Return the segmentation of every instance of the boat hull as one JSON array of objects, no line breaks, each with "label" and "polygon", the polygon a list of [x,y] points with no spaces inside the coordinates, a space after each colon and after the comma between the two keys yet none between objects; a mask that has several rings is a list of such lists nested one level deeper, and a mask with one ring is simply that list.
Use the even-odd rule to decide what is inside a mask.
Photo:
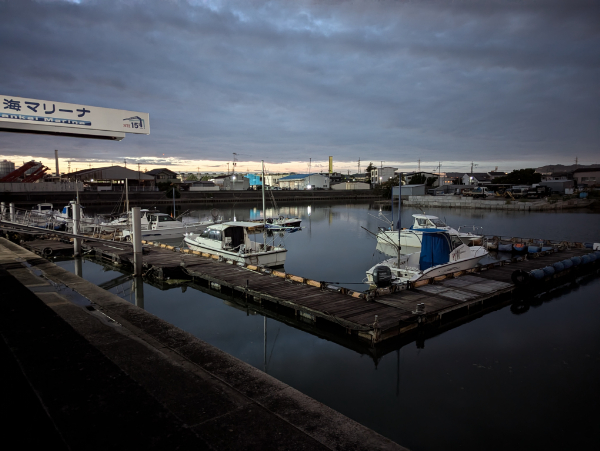
[{"label": "boat hull", "polygon": [[202,245],[198,242],[192,239],[186,237],[184,240],[185,244],[192,250],[209,253],[221,256],[226,259],[242,263],[249,265],[253,265],[269,267],[279,267],[284,265],[286,260],[287,250],[283,248],[277,248],[271,251],[251,253],[243,253],[245,254],[216,249]]},{"label": "boat hull", "polygon": [[[142,240],[163,239],[168,239],[183,238],[186,233],[200,233],[213,223],[207,223],[205,224],[200,224],[192,226],[179,227],[173,228],[161,228],[157,229],[141,230]],[[129,230],[123,230],[123,236],[127,237],[133,233]]]}]

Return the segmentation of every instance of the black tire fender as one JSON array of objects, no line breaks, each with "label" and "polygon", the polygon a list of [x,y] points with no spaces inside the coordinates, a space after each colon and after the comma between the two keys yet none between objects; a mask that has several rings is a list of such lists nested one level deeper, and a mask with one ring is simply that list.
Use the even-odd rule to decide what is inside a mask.
[{"label": "black tire fender", "polygon": [[512,282],[516,285],[519,286],[524,284],[528,282],[529,278],[529,273],[525,271],[521,270],[517,270],[512,273],[511,278]]}]

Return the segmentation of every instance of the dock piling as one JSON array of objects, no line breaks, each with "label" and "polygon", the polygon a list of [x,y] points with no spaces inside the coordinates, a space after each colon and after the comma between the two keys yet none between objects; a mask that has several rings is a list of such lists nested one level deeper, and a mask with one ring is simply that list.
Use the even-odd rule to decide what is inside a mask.
[{"label": "dock piling", "polygon": [[141,276],[142,274],[143,259],[142,256],[142,247],[141,220],[141,212],[140,207],[134,207],[131,209],[132,215],[133,234],[132,238],[133,242],[134,260],[134,276]]},{"label": "dock piling", "polygon": [[73,222],[73,234],[76,236],[73,240],[74,246],[74,257],[81,257],[81,238],[76,237],[80,234],[79,228],[80,218],[80,206],[75,200],[70,203],[72,204]]}]

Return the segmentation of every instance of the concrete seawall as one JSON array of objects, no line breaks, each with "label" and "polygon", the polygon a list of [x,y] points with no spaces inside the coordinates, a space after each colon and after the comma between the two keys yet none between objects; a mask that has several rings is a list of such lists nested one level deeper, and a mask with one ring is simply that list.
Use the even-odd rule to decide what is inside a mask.
[{"label": "concrete seawall", "polygon": [[26,409],[22,415],[14,413],[6,430],[19,438],[19,444],[48,444],[70,449],[105,449],[109,447],[136,449],[193,449],[400,450],[404,448],[253,367],[179,329],[109,292],[4,239],[0,239],[0,280],[3,284],[3,295],[0,301],[0,346],[6,361],[11,363],[12,392],[8,398],[7,411]]},{"label": "concrete seawall", "polygon": [[573,199],[562,201],[550,202],[543,200],[534,200],[523,202],[501,199],[475,199],[471,197],[453,196],[409,196],[407,200],[402,200],[402,205],[407,206],[427,207],[450,208],[474,209],[528,211],[547,211],[580,208],[584,208],[593,204],[594,200],[582,199]]}]

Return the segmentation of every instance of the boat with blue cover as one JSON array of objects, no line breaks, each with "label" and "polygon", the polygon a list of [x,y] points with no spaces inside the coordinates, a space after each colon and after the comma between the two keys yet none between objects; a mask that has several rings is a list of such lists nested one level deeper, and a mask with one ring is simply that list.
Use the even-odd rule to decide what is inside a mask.
[{"label": "boat with blue cover", "polygon": [[375,265],[366,272],[366,282],[379,286],[380,274],[389,273],[390,283],[399,283],[412,282],[475,268],[482,258],[489,254],[483,246],[468,246],[463,243],[458,236],[450,235],[447,230],[437,229],[422,229],[421,251],[402,255],[384,261]]}]

